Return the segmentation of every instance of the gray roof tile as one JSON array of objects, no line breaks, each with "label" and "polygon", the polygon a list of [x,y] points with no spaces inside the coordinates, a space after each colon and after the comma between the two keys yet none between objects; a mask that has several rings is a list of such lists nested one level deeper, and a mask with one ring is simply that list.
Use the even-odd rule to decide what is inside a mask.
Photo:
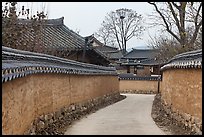
[{"label": "gray roof tile", "polygon": [[[67,27],[68,26],[64,25],[64,17],[60,17],[62,18],[54,19],[48,19],[44,21],[42,29],[42,38],[43,42],[42,46],[47,49],[45,50],[48,51],[63,51],[72,50],[76,51],[79,50],[83,50],[85,45],[85,41],[86,37],[83,37]],[[101,56],[101,57],[106,59],[107,60],[105,56],[96,51],[93,48],[89,43],[85,50],[89,50],[94,51]],[[34,40],[34,34],[30,33],[32,32],[27,32],[25,36],[24,34],[25,39]],[[19,24],[27,24],[31,23],[31,21],[26,19],[19,19]],[[30,49],[25,49],[28,50]],[[19,44],[21,44],[20,42]]]},{"label": "gray roof tile", "polygon": [[102,52],[109,52],[118,51],[118,49],[117,48],[104,45],[105,46],[99,46],[93,47],[96,49],[101,51]]},{"label": "gray roof tile", "polygon": [[123,57],[122,51],[118,50],[119,51],[111,52],[107,53],[109,58],[112,59],[119,59]]},{"label": "gray roof tile", "polygon": [[153,80],[154,81],[161,80],[160,75],[156,76],[138,76],[132,73],[123,73],[118,75],[119,80]]},{"label": "gray roof tile", "polygon": [[[54,19],[49,19],[43,20],[42,33],[41,32],[42,36],[43,46],[47,48],[55,49],[59,49],[64,50],[62,49],[75,50],[83,49],[83,48],[85,44],[85,38],[76,33],[64,25],[64,17],[60,17],[62,18]],[[32,33],[28,32],[23,36],[27,39],[33,40],[34,35]],[[31,23],[31,21],[26,19],[19,19],[19,24],[27,24]]]},{"label": "gray roof tile", "polygon": [[185,69],[190,68],[197,68],[201,69],[202,67],[202,49],[198,49],[200,50],[191,51],[179,54],[175,56],[167,62],[167,64],[162,67],[161,68],[162,71],[168,69],[181,68]]},{"label": "gray roof tile", "polygon": [[126,59],[141,59],[150,58],[154,58],[156,55],[157,51],[153,49],[132,49],[131,51],[126,54],[125,54],[123,58]]},{"label": "gray roof tile", "polygon": [[123,56],[121,51],[119,50],[118,49],[118,48],[108,46],[104,45],[105,46],[98,46],[93,48],[103,53],[107,58],[112,59],[119,59]]},{"label": "gray roof tile", "polygon": [[115,68],[111,67],[107,67],[90,64],[84,63],[79,62],[58,57],[44,54],[25,51],[10,48],[2,46],[2,83],[20,77],[24,77],[24,76],[36,73],[60,73],[69,74],[90,75],[115,75],[117,74]]}]

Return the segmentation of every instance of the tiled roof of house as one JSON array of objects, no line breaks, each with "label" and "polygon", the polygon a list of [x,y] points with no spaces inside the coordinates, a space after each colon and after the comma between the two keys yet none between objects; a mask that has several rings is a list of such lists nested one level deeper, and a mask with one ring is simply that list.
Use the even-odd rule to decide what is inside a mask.
[{"label": "tiled roof of house", "polygon": [[107,58],[112,59],[119,59],[123,56],[121,51],[119,50],[118,49],[118,48],[108,46],[104,45],[106,46],[97,46],[93,48],[103,53]]},{"label": "tiled roof of house", "polygon": [[123,65],[128,66],[145,65],[149,66],[162,64],[164,63],[159,62],[159,59],[158,61],[156,57],[157,53],[157,50],[153,49],[132,49],[131,51],[124,55],[121,59],[120,64]]},{"label": "tiled roof of house", "polygon": [[94,49],[88,50],[91,51],[93,54],[93,52],[97,54],[98,56],[99,54],[101,58],[102,57],[106,62],[110,63],[110,61],[108,57],[102,52],[98,50],[93,48]]},{"label": "tiled roof of house", "polygon": [[161,65],[164,63],[158,62],[160,61],[153,59],[155,58],[150,58],[152,59],[144,59],[137,61],[124,61],[124,59],[121,63],[121,65],[130,66],[134,66],[138,65],[149,66],[157,65]]},{"label": "tiled roof of house", "polygon": [[[42,53],[51,54],[54,51],[75,51],[84,50],[84,48],[87,50],[90,50],[90,52],[94,52],[94,54],[99,54],[101,58],[105,59],[108,63],[109,61],[106,56],[98,52],[92,47],[90,39],[91,36],[86,37],[82,37],[82,36],[76,33],[67,27],[64,23],[64,17],[60,17],[62,18],[54,19],[49,19],[43,20],[42,33],[41,32],[42,40],[43,44],[41,45],[46,49],[43,51],[39,53]],[[29,23],[33,23],[29,20],[25,19],[19,19],[18,22],[20,24],[25,24],[29,25]],[[28,39],[32,40],[34,36],[35,35],[30,32],[27,32],[25,36],[26,39]],[[27,49],[25,49],[29,51],[31,50]],[[86,48],[85,48],[85,44],[86,44]],[[37,50],[36,50],[34,51],[39,51]],[[86,41],[87,38],[87,43]],[[48,51],[50,52],[45,52]]]},{"label": "tiled roof of house", "polygon": [[125,54],[123,58],[126,59],[141,59],[150,58],[154,58],[156,55],[157,51],[152,49],[132,49],[131,51],[126,54]]},{"label": "tiled roof of house", "polygon": [[107,53],[108,55],[107,56],[111,59],[119,59],[123,57],[122,51],[120,50],[116,51]]},{"label": "tiled roof of house", "polygon": [[45,46],[52,46],[53,48],[57,48],[61,49],[66,48],[73,50],[79,50],[83,49],[83,48],[85,44],[85,38],[76,33],[70,29],[66,26],[65,26],[63,21],[64,19],[64,17],[57,19],[49,19],[45,21],[45,24],[43,28],[43,39]]},{"label": "tiled roof of house", "polygon": [[115,47],[108,46],[102,43],[97,39],[93,36],[95,35],[92,35],[87,37],[91,42],[92,43],[94,43],[95,41],[96,45],[93,45],[93,47],[95,50],[96,51],[100,54],[108,59],[118,59],[122,57],[122,52]]},{"label": "tiled roof of house", "polygon": [[103,46],[99,46],[93,47],[96,49],[101,51],[102,52],[111,52],[118,51],[118,48],[114,47],[110,47],[110,46],[105,45]]},{"label": "tiled roof of house", "polygon": [[171,69],[176,68],[184,68],[182,69],[191,68],[202,68],[202,49],[198,49],[200,50],[191,51],[180,54],[179,54],[175,56],[170,60],[167,63],[167,64],[162,67],[161,66],[161,70]]},{"label": "tiled roof of house", "polygon": [[[63,49],[72,50],[82,50],[85,44],[85,38],[76,33],[70,29],[65,25],[64,24],[64,17],[60,17],[62,18],[54,19],[47,19],[43,20],[42,30],[40,30],[42,35],[42,42],[43,42],[42,46],[46,47],[48,49],[52,49],[65,50]],[[18,24],[24,24],[31,25],[32,21],[31,20],[23,19],[19,19],[18,22]],[[31,33],[30,31],[23,36],[27,39],[33,40],[34,38],[35,33]]]},{"label": "tiled roof of house", "polygon": [[40,73],[59,73],[68,74],[89,75],[117,75],[115,68],[95,65],[84,63],[79,62],[58,57],[44,54],[25,51],[10,48],[2,46],[2,83],[21,77],[24,77],[31,74]]}]

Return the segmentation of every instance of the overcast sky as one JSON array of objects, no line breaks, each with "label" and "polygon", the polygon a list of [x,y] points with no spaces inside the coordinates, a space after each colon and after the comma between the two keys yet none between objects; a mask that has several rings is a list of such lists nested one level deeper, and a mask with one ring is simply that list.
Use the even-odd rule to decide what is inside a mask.
[{"label": "overcast sky", "polygon": [[[79,34],[84,37],[92,34],[96,32],[100,27],[103,20],[107,13],[111,11],[115,11],[117,9],[122,8],[126,8],[134,10],[138,13],[143,15],[144,18],[146,23],[149,22],[148,17],[147,15],[152,13],[153,11],[153,6],[149,4],[146,2],[20,2],[20,5],[24,5],[31,8],[31,6],[34,11],[36,11],[36,9],[42,11],[42,9],[47,12],[48,12],[48,18],[50,19],[54,19],[62,17],[64,17],[64,24],[68,27],[74,31],[79,30]],[[152,28],[146,30],[141,40],[135,39],[137,38],[132,38],[127,44],[128,48],[139,48],[143,47],[143,48],[147,47],[148,44],[149,34],[154,35],[156,34],[158,28]]]}]

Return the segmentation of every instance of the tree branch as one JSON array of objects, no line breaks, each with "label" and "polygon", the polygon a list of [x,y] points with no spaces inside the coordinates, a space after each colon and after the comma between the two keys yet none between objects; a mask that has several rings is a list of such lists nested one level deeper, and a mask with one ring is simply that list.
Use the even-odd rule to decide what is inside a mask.
[{"label": "tree branch", "polygon": [[203,3],[200,3],[197,13],[195,17],[195,25],[197,25],[197,22],[200,10],[201,10],[202,4]]},{"label": "tree branch", "polygon": [[166,30],[174,37],[180,42],[180,40],[178,36],[170,30],[169,26],[167,22],[162,14],[159,10],[157,6],[154,2],[147,2],[150,4],[154,6],[156,10],[162,18],[162,19],[166,26]]},{"label": "tree branch", "polygon": [[174,2],[171,3],[179,10],[180,8],[180,6],[179,6]]},{"label": "tree branch", "polygon": [[111,18],[113,22],[113,31],[115,34],[116,39],[118,43],[119,48],[122,49],[121,45],[120,44],[119,38],[117,32],[115,22],[112,16]]},{"label": "tree branch", "polygon": [[[180,34],[182,31],[180,26],[179,21],[175,12],[170,2],[168,2],[168,4],[170,8],[172,14],[176,22],[176,25],[179,31]],[[179,10],[180,12],[180,9]]]},{"label": "tree branch", "polygon": [[192,37],[190,41],[190,44],[193,44],[195,41],[197,37],[200,27],[202,24],[202,20],[201,20],[198,25],[195,26],[195,30]]}]

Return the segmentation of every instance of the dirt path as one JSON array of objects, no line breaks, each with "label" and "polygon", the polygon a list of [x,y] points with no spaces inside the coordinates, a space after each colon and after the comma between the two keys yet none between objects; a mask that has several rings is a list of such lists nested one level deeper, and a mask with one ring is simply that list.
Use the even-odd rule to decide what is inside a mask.
[{"label": "dirt path", "polygon": [[165,133],[159,128],[157,126],[153,120],[151,116],[151,112],[153,100],[155,95],[133,94],[121,94],[127,96],[125,99],[112,105],[106,107],[95,112],[80,120],[73,123],[71,127],[69,127],[65,133],[65,135],[165,135]]}]

